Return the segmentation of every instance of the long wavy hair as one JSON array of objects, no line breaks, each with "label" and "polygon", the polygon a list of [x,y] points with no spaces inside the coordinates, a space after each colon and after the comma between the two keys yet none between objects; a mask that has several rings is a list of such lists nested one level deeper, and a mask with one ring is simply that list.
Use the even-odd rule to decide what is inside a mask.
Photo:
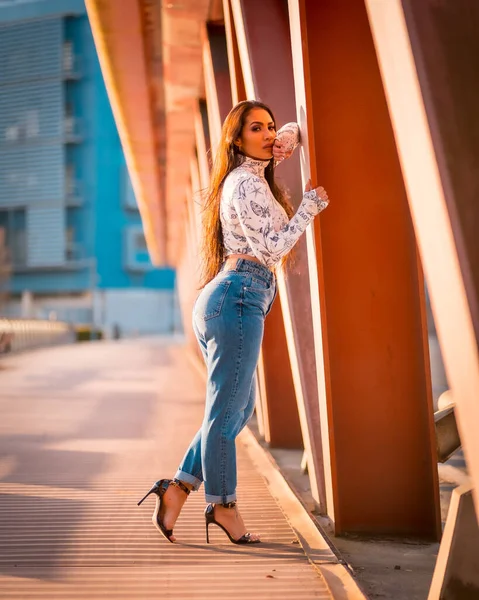
[{"label": "long wavy hair", "polygon": [[[221,137],[213,164],[209,186],[204,203],[202,223],[203,227],[203,234],[201,247],[202,263],[202,272],[200,280],[200,289],[217,275],[224,260],[224,250],[222,228],[220,218],[220,204],[223,185],[227,175],[244,161],[244,156],[234,142],[241,136],[248,113],[253,109],[258,108],[266,110],[270,115],[276,130],[276,121],[270,108],[260,101],[241,101],[230,111],[223,124]],[[271,159],[265,170],[265,178],[276,200],[285,210],[290,220],[293,214],[293,210],[284,193],[274,181],[274,159]]]}]

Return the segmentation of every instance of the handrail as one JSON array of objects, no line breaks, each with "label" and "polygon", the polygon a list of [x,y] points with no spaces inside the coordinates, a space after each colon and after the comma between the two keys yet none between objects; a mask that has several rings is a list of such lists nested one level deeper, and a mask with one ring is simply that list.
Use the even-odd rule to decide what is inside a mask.
[{"label": "handrail", "polygon": [[0,355],[13,352],[17,352],[45,346],[50,346],[60,344],[65,344],[74,342],[76,338],[74,328],[69,324],[64,322],[43,320],[27,319],[9,319],[0,317]]}]

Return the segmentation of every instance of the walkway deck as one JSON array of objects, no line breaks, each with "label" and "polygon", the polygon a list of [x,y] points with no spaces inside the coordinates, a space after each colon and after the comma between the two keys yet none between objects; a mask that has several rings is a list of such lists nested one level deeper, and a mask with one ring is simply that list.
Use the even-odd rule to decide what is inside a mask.
[{"label": "walkway deck", "polygon": [[204,384],[180,345],[160,340],[139,340],[58,347],[5,358],[0,363],[0,597],[29,599],[120,598],[175,598],[328,599],[333,597],[317,565],[338,562],[325,549],[307,557],[294,531],[253,459],[247,433],[239,443],[239,503],[250,528],[261,532],[266,543],[248,548],[232,546],[220,530],[214,528],[213,544],[206,545],[203,522],[204,497],[201,492],[190,497],[175,530],[179,544],[168,544],[151,525],[152,500],[137,508],[136,503],[154,480],[173,473],[190,438],[201,422]]}]

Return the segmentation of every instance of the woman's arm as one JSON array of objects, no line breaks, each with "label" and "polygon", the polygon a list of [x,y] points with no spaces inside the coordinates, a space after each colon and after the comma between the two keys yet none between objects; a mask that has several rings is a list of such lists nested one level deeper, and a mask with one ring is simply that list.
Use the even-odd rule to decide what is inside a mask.
[{"label": "woman's arm", "polygon": [[282,160],[289,158],[300,142],[300,131],[297,123],[292,122],[286,124],[278,130],[273,148],[273,156],[275,160],[275,165],[279,164]]},{"label": "woman's arm", "polygon": [[316,215],[330,204],[327,195],[322,187],[305,192],[301,203],[292,219],[277,232],[274,228],[274,224],[271,212],[272,205],[267,185],[262,179],[255,177],[249,177],[238,183],[233,193],[232,202],[242,227],[245,237],[255,256],[267,265],[272,266],[288,253]]}]

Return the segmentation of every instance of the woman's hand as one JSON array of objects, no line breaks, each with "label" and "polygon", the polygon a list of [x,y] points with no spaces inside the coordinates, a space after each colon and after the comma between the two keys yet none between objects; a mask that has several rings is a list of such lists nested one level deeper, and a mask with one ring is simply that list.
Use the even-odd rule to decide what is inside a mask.
[{"label": "woman's hand", "polygon": [[[329,203],[329,198],[327,193],[325,189],[321,186],[314,188],[315,191],[317,196],[320,201],[327,202]],[[311,179],[308,179],[308,180],[305,187],[305,192],[308,192],[313,190],[313,188],[311,183]]]},{"label": "woman's hand", "polygon": [[285,146],[277,137],[274,142],[273,149],[273,157],[275,161],[280,162],[288,158],[292,155],[293,150],[286,151]]},{"label": "woman's hand", "polygon": [[273,156],[276,162],[280,162],[290,157],[295,149],[300,143],[300,132],[298,124],[293,121],[282,126],[277,132],[273,147]]}]

